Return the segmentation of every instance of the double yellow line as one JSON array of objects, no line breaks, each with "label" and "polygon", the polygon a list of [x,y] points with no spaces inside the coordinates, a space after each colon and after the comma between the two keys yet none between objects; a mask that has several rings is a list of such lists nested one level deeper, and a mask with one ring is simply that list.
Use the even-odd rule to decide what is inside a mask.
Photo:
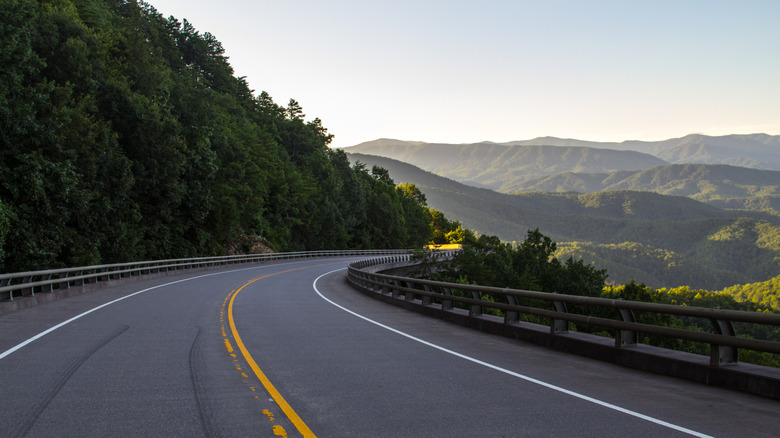
[{"label": "double yellow line", "polygon": [[233,315],[233,307],[236,296],[247,286],[257,281],[268,277],[293,271],[306,268],[297,268],[266,275],[253,279],[248,282],[236,290],[230,297],[227,311],[228,321],[232,336],[239,350],[248,364],[269,394],[301,434],[306,438],[317,438],[308,427],[274,386],[257,364],[245,346],[237,330]]}]

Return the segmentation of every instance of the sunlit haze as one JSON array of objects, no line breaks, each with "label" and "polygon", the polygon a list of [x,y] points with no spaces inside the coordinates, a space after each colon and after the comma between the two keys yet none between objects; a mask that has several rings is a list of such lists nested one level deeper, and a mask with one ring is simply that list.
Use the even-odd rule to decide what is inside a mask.
[{"label": "sunlit haze", "polygon": [[291,97],[300,102],[308,121],[318,117],[335,138],[333,146],[341,147],[381,138],[450,143],[523,140],[545,135],[594,141],[659,140],[695,133],[712,135],[760,133],[780,135],[780,1],[692,1],[478,0],[351,1],[153,0],[149,2],[163,15],[189,20],[201,33],[209,32],[221,41],[237,76],[244,76],[255,92],[267,91],[277,104],[285,106]]}]

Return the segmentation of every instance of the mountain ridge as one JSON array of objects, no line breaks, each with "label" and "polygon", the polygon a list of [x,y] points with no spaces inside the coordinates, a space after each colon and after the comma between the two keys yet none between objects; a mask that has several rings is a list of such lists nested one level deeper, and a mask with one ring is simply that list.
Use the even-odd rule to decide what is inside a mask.
[{"label": "mountain ridge", "polygon": [[473,186],[490,188],[504,192],[513,192],[530,180],[563,173],[605,173],[621,171],[637,171],[670,164],[719,164],[763,170],[780,170],[780,137],[764,134],[732,135],[716,137],[692,134],[684,137],[654,142],[635,141],[613,142],[597,142],[549,137],[503,143],[485,142],[461,144],[430,143],[383,139],[367,142],[343,149],[348,153],[361,153],[386,157],[410,163],[420,168]]},{"label": "mountain ridge", "polygon": [[500,191],[506,193],[515,193],[541,191],[573,191],[585,193],[614,190],[626,190],[649,191],[661,194],[685,196],[722,208],[765,211],[780,215],[780,171],[757,169],[729,165],[685,164],[671,164],[638,171],[616,171],[608,173],[582,173],[568,172],[524,181],[501,187]]},{"label": "mountain ridge", "polygon": [[550,175],[567,171],[584,172],[606,172],[616,170],[639,170],[668,163],[654,156],[635,151],[624,151],[574,146],[570,147],[538,145],[514,146],[495,143],[480,143],[456,145],[433,143],[410,143],[388,140],[381,140],[343,149],[348,153],[363,153],[385,157],[406,162],[428,171],[468,184],[482,187],[497,188],[509,181],[520,181],[539,176]]},{"label": "mountain ridge", "polygon": [[475,187],[454,181],[397,160],[361,154],[348,154],[350,161],[379,166],[388,170],[395,181],[414,183],[425,194],[429,205],[480,233],[496,235],[504,241],[522,240],[527,230],[536,228],[559,243],[559,255],[596,263],[599,267],[608,269],[610,280],[619,284],[635,280],[644,282],[652,287],[673,287],[686,285],[697,288],[718,289],[740,283],[763,281],[778,275],[780,255],[780,218],[762,212],[726,210],[685,197],[626,190],[591,193],[559,192],[555,193],[531,192],[512,195]]},{"label": "mountain ridge", "polygon": [[[613,142],[586,140],[548,136],[537,137],[529,140],[517,140],[502,142],[496,142],[487,140],[471,143],[455,143],[450,145],[483,144],[497,144],[511,146],[571,146],[590,147],[602,149],[627,150],[633,150],[656,155],[660,152],[693,142],[703,142],[717,146],[735,147],[743,142],[755,145],[780,146],[780,135],[772,135],[764,133],[742,134],[731,134],[719,136],[713,136],[697,133],[693,133],[686,136],[654,141],[650,140],[626,140],[618,142]],[[434,144],[448,144],[446,143],[432,143],[420,141],[413,141],[385,138],[363,142],[346,148],[376,144],[413,144],[417,145]]]}]

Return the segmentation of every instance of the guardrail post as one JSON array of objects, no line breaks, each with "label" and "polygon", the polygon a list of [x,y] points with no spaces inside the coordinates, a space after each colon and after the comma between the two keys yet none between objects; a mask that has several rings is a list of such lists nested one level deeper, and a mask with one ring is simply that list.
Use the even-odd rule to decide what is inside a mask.
[{"label": "guardrail post", "polygon": [[[635,331],[627,330],[616,330],[615,335],[615,346],[619,348],[637,345],[637,334]],[[620,321],[634,323],[635,319],[633,312],[629,309],[618,308],[619,317]]]},{"label": "guardrail post", "polygon": [[[19,288],[17,291],[18,292],[18,296],[22,297],[26,295],[28,289],[33,293],[32,288]],[[28,276],[22,278],[20,284],[26,284],[31,282],[32,281],[32,277]]]},{"label": "guardrail post", "polygon": [[[712,344],[710,346],[710,365],[714,367],[718,367],[736,365],[738,362],[738,351],[737,347]],[[717,333],[726,336],[736,336],[732,322],[727,320],[721,320],[711,319],[712,323]]]},{"label": "guardrail post", "polygon": [[[427,295],[423,295],[422,298],[422,304],[424,305],[428,305],[432,304],[432,297]],[[425,284],[423,286],[423,290],[427,292],[431,292],[432,291],[429,285]]]},{"label": "guardrail post", "polygon": [[[470,307],[470,316],[481,316],[483,313],[483,309],[481,305],[476,304],[472,304]],[[482,300],[481,295],[481,293],[477,291],[471,291],[472,298],[476,300]]]},{"label": "guardrail post", "polygon": [[[12,284],[12,279],[8,278],[10,279],[4,280],[1,282],[0,283],[1,286],[11,286]],[[14,300],[14,290],[10,290],[8,291],[9,295],[9,300],[12,301]]]},{"label": "guardrail post", "polygon": [[[414,299],[415,294],[412,292],[407,291],[405,294],[405,301],[413,301]],[[406,281],[408,282],[405,282],[407,288],[416,288],[414,283],[410,282]]]},{"label": "guardrail post", "polygon": [[[26,283],[32,283],[34,279],[33,275],[28,277],[26,277],[24,281]],[[30,293],[30,296],[35,296],[35,289],[32,285],[29,289]]]},{"label": "guardrail post", "polygon": [[[568,333],[568,321],[561,319],[551,318],[550,322],[551,326],[551,334],[562,333]],[[556,301],[552,301],[553,306],[555,311],[561,313],[568,313],[568,311],[565,302]]]},{"label": "guardrail post", "polygon": [[[504,313],[504,323],[509,324],[519,322],[519,311],[514,311],[506,310]],[[506,294],[508,288],[504,288],[503,291],[508,304],[514,306],[520,305],[519,304],[516,296]]]},{"label": "guardrail post", "polygon": [[397,297],[401,295],[401,292],[399,288],[402,286],[398,280],[393,280],[393,282],[392,282],[395,287],[391,289],[393,298],[394,297]]},{"label": "guardrail post", "polygon": [[382,295],[391,293],[391,289],[387,285],[389,282],[384,279],[380,278],[376,278],[376,280],[380,282],[382,284],[380,292]]},{"label": "guardrail post", "polygon": [[385,289],[383,285],[384,281],[380,279],[372,277],[372,276],[362,271],[357,271],[361,273],[360,278],[362,278],[365,286],[370,286],[372,291],[383,295]]},{"label": "guardrail post", "polygon": [[[453,301],[451,300],[441,299],[442,310],[449,310],[453,309]],[[452,296],[452,292],[450,288],[446,287],[442,287],[443,295],[451,297]]]}]

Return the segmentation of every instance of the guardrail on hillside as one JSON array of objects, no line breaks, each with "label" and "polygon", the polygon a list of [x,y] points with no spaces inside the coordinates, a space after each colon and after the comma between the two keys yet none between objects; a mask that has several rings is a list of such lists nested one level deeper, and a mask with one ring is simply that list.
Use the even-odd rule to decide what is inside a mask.
[{"label": "guardrail on hillside", "polygon": [[[676,376],[680,369],[670,372],[660,369],[669,367],[669,363],[654,365],[630,364],[645,359],[637,359],[638,346],[654,349],[637,343],[641,333],[710,344],[710,356],[704,376],[690,379],[712,384],[714,380],[738,380],[742,378],[730,376],[738,368],[744,373],[744,367],[737,367],[739,349],[745,349],[780,354],[780,342],[739,337],[734,331],[734,323],[739,322],[780,326],[780,315],[763,313],[690,307],[522,290],[434,281],[380,273],[380,266],[392,262],[395,267],[399,266],[398,257],[391,259],[380,258],[352,263],[348,269],[348,279],[353,286],[388,301],[465,325],[569,351],[580,350],[580,354],[601,358],[626,365]],[[637,323],[634,312],[646,312],[681,317],[702,318],[712,322],[714,333]],[[614,330],[614,344],[610,347],[608,338],[569,331],[569,322],[589,325]],[[768,387],[765,381],[749,384],[763,387],[754,392],[780,399],[780,371],[770,367],[773,378]],[[569,307],[614,309],[615,319],[596,317],[570,312]],[[540,330],[543,326],[519,321],[522,314],[549,318],[549,329]],[[521,299],[543,300],[549,307],[541,308],[518,304]],[[502,310],[504,319],[484,314],[486,308]],[[723,383],[722,385],[744,390],[744,383]],[[402,256],[408,266],[412,264],[410,256]],[[484,294],[490,294],[496,301],[484,300]],[[466,309],[457,309],[455,303],[459,303]],[[688,373],[702,373],[694,370]]]},{"label": "guardrail on hillside", "polygon": [[21,297],[33,296],[37,293],[49,293],[74,287],[80,287],[91,284],[172,271],[180,271],[234,264],[257,263],[275,260],[322,257],[355,256],[367,256],[409,253],[410,250],[340,250],[338,251],[319,251],[275,253],[181,259],[160,260],[57,269],[4,274],[0,274],[0,301],[12,301]]}]

